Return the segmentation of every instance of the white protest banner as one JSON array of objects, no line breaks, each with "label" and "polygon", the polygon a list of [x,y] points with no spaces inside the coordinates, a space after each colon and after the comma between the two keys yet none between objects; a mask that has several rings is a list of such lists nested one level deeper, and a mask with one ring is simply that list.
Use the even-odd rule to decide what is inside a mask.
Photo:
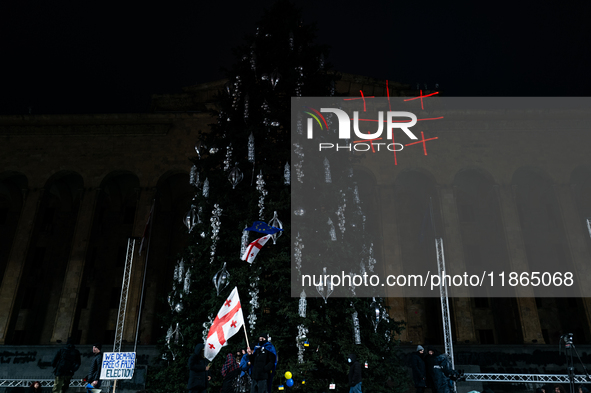
[{"label": "white protest banner", "polygon": [[125,379],[132,379],[135,367],[136,356],[136,352],[104,352],[103,357],[100,378],[102,380]]}]

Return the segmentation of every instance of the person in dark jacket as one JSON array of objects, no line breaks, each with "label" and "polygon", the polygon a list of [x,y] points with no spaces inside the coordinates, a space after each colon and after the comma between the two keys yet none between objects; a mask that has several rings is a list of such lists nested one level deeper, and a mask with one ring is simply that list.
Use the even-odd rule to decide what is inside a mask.
[{"label": "person in dark jacket", "polygon": [[251,378],[250,374],[251,370],[249,361],[249,357],[246,349],[242,349],[241,352],[242,353],[239,366],[240,370],[241,370],[240,375],[240,382],[238,387],[237,392],[242,393],[249,393],[251,388]]},{"label": "person in dark jacket", "polygon": [[437,393],[452,393],[452,378],[456,376],[457,372],[453,369],[451,365],[451,361],[448,355],[445,353],[438,356],[435,360],[435,364],[433,367],[433,377],[436,390]]},{"label": "person in dark jacket", "polygon": [[412,353],[410,357],[410,366],[411,366],[414,385],[416,389],[416,393],[423,393],[425,389],[426,385],[426,372],[425,363],[422,357],[424,353],[424,348],[420,345],[417,346],[417,351]]},{"label": "person in dark jacket", "polygon": [[27,393],[41,393],[42,391],[41,384],[39,381],[36,381],[32,382],[27,390]]},{"label": "person in dark jacket", "polygon": [[204,352],[205,344],[197,344],[194,350],[194,354],[190,356],[188,361],[189,377],[187,388],[191,393],[204,393],[207,391],[208,381],[212,378],[207,374],[210,367],[207,360],[204,356]]},{"label": "person in dark jacket", "polygon": [[101,385],[100,376],[102,364],[102,345],[99,343],[95,343],[93,346],[93,352],[96,356],[92,359],[89,371],[85,379],[88,384],[87,387],[89,393],[91,393],[91,389],[98,389]]},{"label": "person in dark jacket", "polygon": [[355,354],[349,354],[347,360],[350,366],[348,378],[350,388],[349,393],[362,393],[361,387],[362,385],[361,364],[357,360]]},{"label": "person in dark jacket", "polygon": [[240,370],[239,365],[237,360],[232,353],[228,353],[226,357],[226,361],[222,367],[221,373],[223,378],[223,382],[221,390],[221,393],[233,393],[236,383],[238,376],[239,378]]},{"label": "person in dark jacket", "polygon": [[427,352],[425,359],[426,383],[426,387],[430,388],[434,393],[436,389],[433,378],[433,368],[436,363],[436,358],[441,354],[437,350],[429,346],[425,348]]},{"label": "person in dark jacket", "polygon": [[256,346],[254,350],[255,351],[248,349],[248,357],[249,361],[248,364],[251,369],[251,393],[267,393],[267,382],[270,375],[274,368],[276,356],[266,345],[266,334],[261,334],[259,337],[259,345]]},{"label": "person in dark jacket", "polygon": [[66,345],[57,352],[52,362],[52,366],[54,369],[55,378],[52,393],[64,393],[69,389],[70,381],[74,374],[79,368],[81,364],[81,357],[79,352],[72,343],[71,338],[68,338]]}]

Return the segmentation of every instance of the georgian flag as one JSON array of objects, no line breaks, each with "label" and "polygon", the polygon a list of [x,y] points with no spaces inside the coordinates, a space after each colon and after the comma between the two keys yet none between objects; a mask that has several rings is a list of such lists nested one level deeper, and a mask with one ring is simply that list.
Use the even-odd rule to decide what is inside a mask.
[{"label": "georgian flag", "polygon": [[272,235],[267,235],[260,238],[250,243],[246,250],[241,259],[250,263],[252,263],[259,251],[266,243],[270,239]]},{"label": "georgian flag", "polygon": [[217,355],[228,339],[238,332],[244,323],[243,315],[237,287],[235,287],[217,314],[209,331],[205,345],[204,356],[211,361]]}]

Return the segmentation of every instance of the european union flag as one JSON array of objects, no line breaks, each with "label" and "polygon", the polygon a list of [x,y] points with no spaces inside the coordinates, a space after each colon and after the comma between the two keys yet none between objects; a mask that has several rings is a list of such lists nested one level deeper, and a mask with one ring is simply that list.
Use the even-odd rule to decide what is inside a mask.
[{"label": "european union flag", "polygon": [[280,231],[283,231],[283,229],[271,226],[268,224],[262,221],[255,221],[252,226],[245,229],[244,230],[257,232],[267,234],[274,234]]}]

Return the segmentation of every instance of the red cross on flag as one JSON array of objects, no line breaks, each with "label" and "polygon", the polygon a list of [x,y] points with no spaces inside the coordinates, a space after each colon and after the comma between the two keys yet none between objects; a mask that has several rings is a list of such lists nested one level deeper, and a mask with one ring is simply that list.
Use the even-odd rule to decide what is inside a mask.
[{"label": "red cross on flag", "polygon": [[256,240],[249,244],[246,250],[241,259],[250,263],[252,263],[259,251],[266,243],[270,239],[272,235],[269,234]]},{"label": "red cross on flag", "polygon": [[204,354],[207,359],[211,361],[225,344],[228,339],[238,332],[243,325],[244,321],[242,310],[237,288],[236,286],[225,301],[214,320],[207,337]]}]

